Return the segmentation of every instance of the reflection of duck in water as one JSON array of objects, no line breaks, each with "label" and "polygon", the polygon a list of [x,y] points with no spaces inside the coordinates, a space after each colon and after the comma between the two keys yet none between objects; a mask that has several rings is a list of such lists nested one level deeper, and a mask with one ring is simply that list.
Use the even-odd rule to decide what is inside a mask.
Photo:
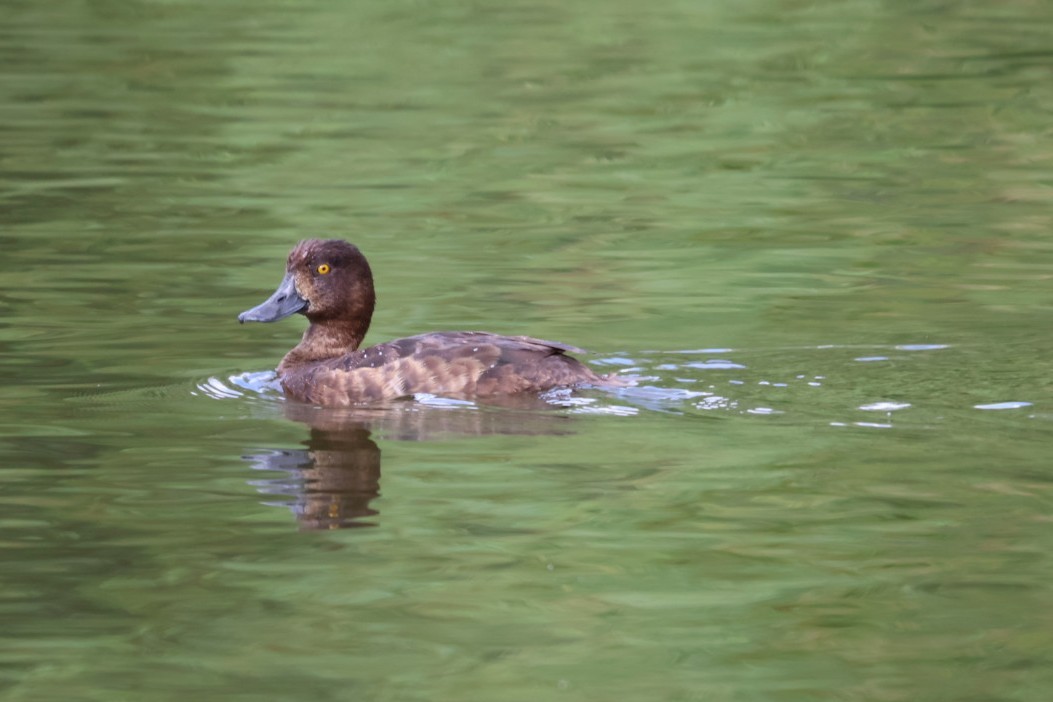
[{"label": "reflection of duck in water", "polygon": [[292,500],[282,501],[293,510],[302,529],[309,530],[374,526],[372,522],[362,520],[379,514],[369,503],[380,494],[381,451],[371,436],[374,430],[387,438],[413,441],[498,434],[553,435],[570,433],[571,417],[549,411],[533,411],[543,404],[535,397],[534,402],[521,405],[519,409],[478,406],[458,407],[428,407],[413,403],[394,403],[366,408],[338,409],[315,407],[291,402],[284,405],[286,417],[310,426],[310,436],[304,443],[305,449],[269,450],[244,457],[256,468],[281,473],[281,477],[255,482],[256,487],[266,494],[286,496]]},{"label": "reflection of duck in water", "polygon": [[310,437],[305,443],[308,449],[276,450],[245,457],[258,469],[281,472],[284,477],[257,482],[257,487],[267,494],[291,496],[295,501],[288,505],[293,510],[302,529],[309,530],[373,526],[360,519],[378,514],[370,505],[370,501],[379,496],[380,450],[365,428],[348,428],[338,433],[312,429]]},{"label": "reflection of duck in water", "polygon": [[600,376],[566,353],[582,351],[562,344],[521,336],[513,337],[481,332],[433,332],[358,349],[370,325],[375,303],[372,273],[366,259],[356,247],[342,240],[302,240],[289,255],[285,276],[274,294],[267,301],[239,315],[239,321],[272,322],[295,313],[303,313],[311,323],[300,343],[285,356],[276,370],[288,396],[312,404],[339,407],[424,393],[453,397],[483,397],[538,392],[561,387],[622,385],[623,381],[611,376]]}]

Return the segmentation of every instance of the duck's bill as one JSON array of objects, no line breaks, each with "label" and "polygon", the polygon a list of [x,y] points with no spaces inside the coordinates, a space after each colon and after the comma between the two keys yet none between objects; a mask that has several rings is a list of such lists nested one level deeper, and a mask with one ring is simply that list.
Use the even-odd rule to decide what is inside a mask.
[{"label": "duck's bill", "polygon": [[265,302],[238,315],[239,322],[272,322],[282,319],[298,312],[303,312],[308,307],[308,301],[301,297],[296,290],[294,279],[290,274],[286,274],[277,289]]}]

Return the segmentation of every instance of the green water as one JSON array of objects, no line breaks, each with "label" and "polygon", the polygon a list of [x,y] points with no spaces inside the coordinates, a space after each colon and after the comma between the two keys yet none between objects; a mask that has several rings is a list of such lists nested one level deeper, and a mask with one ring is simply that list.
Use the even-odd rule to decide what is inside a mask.
[{"label": "green water", "polygon": [[[1053,131],[1053,5],[1035,2],[728,0],[721,2],[172,2],[6,3],[0,13],[0,698],[6,700],[725,700],[1046,701],[1053,686],[1053,372]],[[273,289],[288,248],[305,236],[346,236],[366,251],[379,281],[373,341],[437,329],[483,329],[559,340],[591,349],[590,364],[643,377],[632,391],[562,397],[549,409],[466,406],[430,399],[338,414],[285,404],[265,375],[300,335],[303,320],[239,327],[234,317]]]}]

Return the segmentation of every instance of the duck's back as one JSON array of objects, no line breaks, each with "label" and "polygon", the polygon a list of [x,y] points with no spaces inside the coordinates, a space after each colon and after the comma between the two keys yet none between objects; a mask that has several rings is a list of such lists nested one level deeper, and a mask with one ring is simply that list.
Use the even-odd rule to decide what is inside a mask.
[{"label": "duck's back", "polygon": [[607,383],[611,379],[598,375],[565,352],[583,352],[575,347],[533,338],[504,336],[483,332],[434,332],[383,343],[328,360],[281,367],[279,373],[286,392],[298,400],[328,406],[342,406],[400,397],[418,393],[429,393],[454,397],[480,397],[527,392],[539,392],[554,388]]}]

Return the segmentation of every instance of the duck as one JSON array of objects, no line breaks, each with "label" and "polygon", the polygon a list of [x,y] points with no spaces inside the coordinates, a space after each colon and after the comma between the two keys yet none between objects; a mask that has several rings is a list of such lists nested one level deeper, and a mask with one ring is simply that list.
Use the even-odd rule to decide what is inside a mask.
[{"label": "duck", "polygon": [[434,331],[361,348],[372,320],[376,302],[373,274],[367,260],[357,246],[341,239],[305,239],[294,246],[287,259],[284,277],[272,295],[264,302],[237,315],[239,322],[274,322],[299,313],[306,317],[309,324],[300,342],[284,356],[275,371],[287,397],[321,407],[345,407],[403,398],[423,393],[451,398],[468,399],[543,393],[553,389],[615,386],[623,383],[614,374],[600,375],[569,354],[585,352],[577,347],[527,336],[508,336],[482,331]]}]

